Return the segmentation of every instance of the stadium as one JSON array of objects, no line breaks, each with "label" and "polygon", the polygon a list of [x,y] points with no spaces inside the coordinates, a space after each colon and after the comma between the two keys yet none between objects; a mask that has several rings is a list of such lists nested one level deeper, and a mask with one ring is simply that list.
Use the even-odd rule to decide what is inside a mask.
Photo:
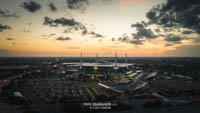
[{"label": "stadium", "polygon": [[96,62],[88,63],[90,62],[83,62],[82,58],[82,54],[81,52],[80,62],[68,63],[62,63],[63,69],[63,71],[72,72],[81,72],[87,74],[108,74],[117,73],[126,74],[131,73],[129,72],[133,70],[132,69],[134,65],[135,64],[131,64],[127,62],[127,53],[126,55],[125,62],[123,63],[118,63],[117,58],[117,53],[115,56],[115,62],[102,61],[98,60],[98,56],[97,54]]}]

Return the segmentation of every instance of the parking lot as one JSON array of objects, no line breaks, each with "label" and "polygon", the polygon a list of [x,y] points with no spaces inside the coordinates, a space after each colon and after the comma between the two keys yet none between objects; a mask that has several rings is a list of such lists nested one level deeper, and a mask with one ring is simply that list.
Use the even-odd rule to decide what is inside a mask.
[{"label": "parking lot", "polygon": [[36,103],[55,103],[59,102],[59,99],[63,97],[64,97],[69,101],[93,101],[99,95],[101,95],[112,96],[113,92],[107,90],[97,85],[97,83],[93,82],[86,82],[76,81],[64,80],[57,77],[53,78],[37,79],[35,79],[30,81],[26,84],[25,89],[26,90],[25,92],[27,96],[34,99],[31,101],[36,101]]}]

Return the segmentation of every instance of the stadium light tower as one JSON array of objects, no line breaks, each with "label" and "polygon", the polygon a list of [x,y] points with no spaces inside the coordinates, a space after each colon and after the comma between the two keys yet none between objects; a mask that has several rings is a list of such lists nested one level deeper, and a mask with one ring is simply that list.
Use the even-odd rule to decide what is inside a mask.
[{"label": "stadium light tower", "polygon": [[98,63],[98,52],[96,55],[96,63]]},{"label": "stadium light tower", "polygon": [[125,63],[127,63],[127,52],[125,55]]},{"label": "stadium light tower", "polygon": [[115,64],[114,69],[119,69],[117,59],[117,52],[115,55]]},{"label": "stadium light tower", "polygon": [[80,58],[81,56],[80,61],[80,69],[82,69],[82,53],[81,51]]}]

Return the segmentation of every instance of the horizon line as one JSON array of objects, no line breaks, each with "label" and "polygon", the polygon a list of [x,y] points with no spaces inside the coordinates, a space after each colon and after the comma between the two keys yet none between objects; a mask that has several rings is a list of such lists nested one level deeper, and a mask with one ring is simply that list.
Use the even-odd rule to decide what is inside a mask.
[{"label": "horizon line", "polygon": [[[118,56],[118,58],[124,58],[122,57],[126,58],[124,57],[131,58],[135,58],[133,57],[138,58],[140,57],[145,58],[158,58],[162,57],[171,58],[169,57],[173,58],[171,57],[183,58],[184,57],[189,58],[193,57],[196,58],[200,57],[200,56],[120,56],[122,55]],[[63,57],[70,58],[71,57],[76,58],[80,58],[80,56],[0,56],[0,58],[16,58],[25,57],[30,58],[33,57],[31,58],[45,57],[43,58],[47,57],[51,58],[52,57],[56,57],[65,58]],[[96,56],[83,56],[83,58],[96,58]],[[98,56],[99,58],[103,57],[101,58],[110,57],[116,57],[114,56]]]}]

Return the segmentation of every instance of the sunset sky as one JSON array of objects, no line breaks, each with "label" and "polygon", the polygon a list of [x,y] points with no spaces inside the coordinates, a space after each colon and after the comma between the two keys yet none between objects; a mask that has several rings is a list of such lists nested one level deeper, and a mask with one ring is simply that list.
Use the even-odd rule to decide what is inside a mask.
[{"label": "sunset sky", "polygon": [[82,51],[84,56],[95,56],[97,52],[99,56],[113,56],[117,52],[119,56],[124,56],[126,52],[130,56],[148,56],[158,57],[161,56],[200,56],[200,0],[0,0],[0,56],[79,56]]}]

